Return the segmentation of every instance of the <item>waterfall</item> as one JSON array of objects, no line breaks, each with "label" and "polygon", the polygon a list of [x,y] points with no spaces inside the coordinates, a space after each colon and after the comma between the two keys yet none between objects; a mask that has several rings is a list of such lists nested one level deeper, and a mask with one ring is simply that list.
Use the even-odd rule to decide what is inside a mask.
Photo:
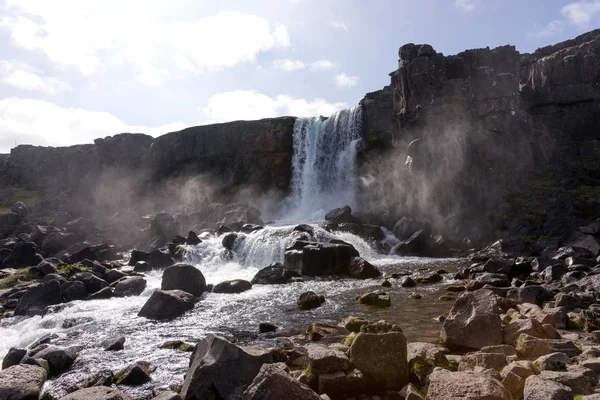
[{"label": "waterfall", "polygon": [[293,137],[294,153],[292,163],[292,170],[291,193],[288,203],[292,219],[313,221],[322,220],[325,213],[333,208],[347,204],[351,206],[356,206],[355,192],[356,158],[357,146],[362,136],[362,109],[359,105],[351,109],[339,111],[328,118],[319,117],[313,118],[298,118],[295,123]]}]

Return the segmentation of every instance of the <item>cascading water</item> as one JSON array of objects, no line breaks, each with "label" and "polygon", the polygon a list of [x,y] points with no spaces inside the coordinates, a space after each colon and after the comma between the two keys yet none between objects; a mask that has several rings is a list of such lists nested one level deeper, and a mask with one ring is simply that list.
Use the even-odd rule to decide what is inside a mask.
[{"label": "cascading water", "polygon": [[362,136],[362,109],[359,105],[351,109],[339,111],[326,119],[321,117],[311,118],[297,118],[294,128],[294,153],[292,163],[292,170],[291,195],[288,201],[291,219],[298,221],[314,221],[321,220],[326,212],[335,207],[347,204],[354,207],[356,203],[355,194],[356,155],[357,146]]}]

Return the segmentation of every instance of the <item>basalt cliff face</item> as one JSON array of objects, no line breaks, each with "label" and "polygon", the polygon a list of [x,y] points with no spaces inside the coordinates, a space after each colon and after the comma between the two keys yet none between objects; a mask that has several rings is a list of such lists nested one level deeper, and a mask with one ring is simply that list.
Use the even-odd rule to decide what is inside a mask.
[{"label": "basalt cliff face", "polygon": [[[521,236],[547,234],[551,236],[576,226],[589,215],[578,207],[588,208],[589,214],[597,213],[600,200],[586,199],[581,191],[594,193],[598,188],[598,161],[600,157],[600,29],[559,44],[540,49],[532,54],[521,54],[512,46],[470,50],[449,57],[438,53],[429,45],[408,44],[400,47],[398,69],[392,73],[390,86],[366,96],[362,102],[365,118],[365,135],[368,151],[363,155],[360,173],[363,177],[362,203],[367,209],[389,209],[397,218],[403,216],[428,219],[439,226],[459,228],[457,222],[470,226],[463,230],[478,228],[480,234],[488,235],[500,230]],[[570,214],[570,220],[556,216]],[[556,223],[571,225],[555,227]]]}]

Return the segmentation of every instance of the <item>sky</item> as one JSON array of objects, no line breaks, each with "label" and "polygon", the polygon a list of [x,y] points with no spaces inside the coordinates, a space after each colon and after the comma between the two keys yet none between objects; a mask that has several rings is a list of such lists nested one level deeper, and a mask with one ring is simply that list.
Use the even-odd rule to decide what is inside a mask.
[{"label": "sky", "polygon": [[156,136],[190,126],[237,120],[246,120],[287,115],[307,117],[325,115],[356,105],[365,94],[389,84],[389,73],[396,69],[399,47],[406,43],[427,43],[443,54],[455,54],[466,49],[513,44],[522,53],[568,39],[600,26],[600,0],[570,1],[551,0],[229,0],[0,0],[0,154],[19,144],[57,146],[90,143],[96,138],[127,132],[145,133]]}]

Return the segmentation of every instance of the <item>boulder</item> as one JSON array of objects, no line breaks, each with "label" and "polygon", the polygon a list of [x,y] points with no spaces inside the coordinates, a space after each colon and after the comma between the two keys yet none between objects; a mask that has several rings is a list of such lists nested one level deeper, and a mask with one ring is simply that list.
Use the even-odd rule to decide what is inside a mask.
[{"label": "boulder", "polygon": [[546,371],[544,370],[553,371],[566,371],[566,367],[571,361],[567,355],[563,353],[552,353],[547,355],[540,357],[534,361],[534,365],[541,371]]},{"label": "boulder", "polygon": [[229,250],[233,250],[234,245],[236,240],[239,236],[235,233],[231,232],[226,234],[225,234],[222,239],[222,244],[225,249]]},{"label": "boulder", "polygon": [[41,245],[41,249],[44,253],[49,254],[54,254],[62,250],[65,250],[71,246],[81,241],[82,239],[79,235],[72,233],[56,232],[52,232],[43,239]]},{"label": "boulder", "polygon": [[391,306],[391,300],[389,296],[384,292],[380,291],[371,292],[357,297],[358,301],[363,304],[383,308]]},{"label": "boulder", "polygon": [[116,351],[123,350],[126,339],[125,336],[117,336],[115,337],[111,337],[105,340],[101,343],[101,347],[103,347],[105,351]]},{"label": "boulder", "polygon": [[[278,400],[282,399],[291,400],[322,400],[324,399],[307,386],[294,379],[286,372],[278,366],[273,364],[265,364],[260,368],[259,372],[241,396],[241,400]],[[216,397],[206,397],[206,399],[212,399]]]},{"label": "boulder", "polygon": [[506,325],[502,328],[503,343],[513,345],[515,345],[517,340],[521,334],[526,334],[535,337],[545,339],[551,339],[553,338],[548,336],[542,324],[536,320],[523,317],[515,317]]},{"label": "boulder", "polygon": [[163,273],[161,287],[162,290],[180,290],[191,294],[197,297],[207,290],[206,281],[201,271],[197,268],[188,264],[178,264],[167,267]]},{"label": "boulder", "polygon": [[214,286],[213,287],[212,292],[217,293],[231,293],[229,294],[237,293],[241,293],[248,290],[252,289],[252,283],[245,280],[237,279],[235,280],[231,280],[222,282]]},{"label": "boulder", "polygon": [[69,281],[61,284],[61,289],[63,296],[65,302],[68,302],[76,300],[83,300],[87,298],[89,294],[84,283],[80,281]]},{"label": "boulder", "polygon": [[308,325],[307,332],[311,341],[319,341],[326,338],[330,338],[334,337],[339,336],[338,333],[340,333],[340,328],[339,326],[324,322],[315,322]]},{"label": "boulder", "polygon": [[187,311],[192,310],[194,306],[194,296],[186,292],[179,290],[155,290],[139,312],[137,316],[153,319],[168,319],[177,317],[182,315]]},{"label": "boulder", "polygon": [[541,286],[534,285],[532,286],[526,286],[512,289],[507,292],[507,298],[519,301],[519,302],[536,304],[541,307],[545,301],[551,300],[554,295],[545,288]]},{"label": "boulder", "polygon": [[28,315],[30,316],[43,314],[45,307],[52,305],[63,303],[63,297],[60,283],[54,279],[52,281],[39,284],[28,289],[22,297],[18,301],[14,313],[17,315]]},{"label": "boulder", "polygon": [[77,354],[67,349],[62,349],[54,346],[50,346],[34,354],[36,358],[40,358],[46,360],[49,366],[48,377],[55,377],[70,369],[77,357]]},{"label": "boulder", "polygon": [[357,393],[364,393],[367,389],[367,382],[363,373],[357,369],[346,372],[340,371],[318,375],[318,392],[326,395],[333,400],[344,399],[350,398]]},{"label": "boulder", "polygon": [[150,256],[150,253],[133,249],[135,250],[132,250],[128,265],[133,266],[135,266],[137,262],[142,261],[147,262]]},{"label": "boulder", "polygon": [[567,386],[574,392],[572,393],[587,395],[594,393],[594,388],[597,383],[597,379],[595,373],[585,368],[580,368],[577,370],[573,369],[568,371],[553,371],[545,370],[540,373],[539,377],[549,382],[553,382]]},{"label": "boulder", "polygon": [[115,286],[114,290],[114,294],[116,297],[137,296],[143,293],[146,287],[146,280],[137,276],[125,278],[118,282]]},{"label": "boulder", "polygon": [[18,365],[21,361],[27,354],[27,350],[11,347],[3,359],[2,364],[2,369],[5,369],[9,367],[14,365]]},{"label": "boulder", "polygon": [[350,206],[346,205],[346,206],[339,208],[335,208],[328,212],[325,216],[325,220],[332,223],[336,224],[347,223],[351,223],[356,221],[356,218],[352,214],[352,210]]},{"label": "boulder", "polygon": [[522,397],[525,384],[525,380],[532,375],[536,375],[540,372],[531,361],[514,361],[501,370],[502,384],[510,391],[514,398]]},{"label": "boulder", "polygon": [[139,261],[134,265],[134,269],[133,267],[134,272],[148,272],[152,270],[152,269],[146,261]]},{"label": "boulder", "polygon": [[381,272],[376,267],[360,257],[352,257],[350,263],[348,271],[348,275],[353,278],[358,279],[364,279],[375,278],[381,276]]},{"label": "boulder", "polygon": [[429,388],[427,394],[427,400],[467,399],[506,400],[512,400],[512,395],[499,381],[483,374],[478,374],[470,372],[453,372],[437,367],[429,377]]},{"label": "boulder", "polygon": [[220,337],[211,334],[206,338],[197,344],[190,361],[190,366],[185,378],[180,394],[187,400],[215,400],[233,398],[242,394],[258,374],[263,364],[273,363],[273,357],[271,353],[258,354],[252,354]]},{"label": "boulder", "polygon": [[525,381],[523,394],[524,400],[572,400],[575,394],[570,388],[562,384],[556,382],[548,381],[537,375],[531,375]]},{"label": "boulder", "polygon": [[115,388],[103,386],[96,386],[92,387],[81,389],[71,393],[61,398],[60,400],[133,400],[129,396],[119,390]]},{"label": "boulder", "polygon": [[139,361],[135,363],[126,367],[115,374],[114,381],[115,385],[139,386],[151,381],[150,374],[151,373],[150,366],[148,362]]},{"label": "boulder", "polygon": [[410,288],[416,286],[417,284],[414,279],[409,276],[406,276],[401,279],[401,286],[406,288]]},{"label": "boulder", "polygon": [[325,301],[325,297],[321,295],[317,295],[314,291],[308,291],[301,294],[296,302],[297,305],[300,310],[309,310],[320,307]]},{"label": "boulder", "polygon": [[281,284],[288,283],[292,278],[301,277],[297,272],[286,269],[284,265],[280,263],[274,263],[257,272],[250,283],[255,284]]},{"label": "boulder", "polygon": [[118,281],[118,280],[127,276],[124,272],[121,271],[116,269],[112,269],[107,272],[105,277],[108,282],[111,283]]},{"label": "boulder", "polygon": [[88,293],[92,294],[100,290],[109,286],[108,282],[104,280],[89,272],[81,272],[74,275],[73,279],[77,281],[83,282],[85,286]]},{"label": "boulder", "polygon": [[95,300],[108,299],[113,297],[113,290],[110,286],[105,288],[101,289],[98,291],[89,295],[86,300]]},{"label": "boulder", "polygon": [[306,346],[308,358],[308,363],[310,366],[312,375],[318,375],[341,371],[348,371],[350,363],[347,356],[342,352],[338,350],[327,348],[327,347],[315,344],[310,344]]},{"label": "boulder", "polygon": [[273,332],[278,331],[276,330],[280,328],[278,326],[270,322],[261,322],[259,325],[259,333],[266,333]]},{"label": "boulder", "polygon": [[573,357],[581,353],[575,344],[569,340],[555,339],[541,339],[530,336],[526,334],[521,334],[517,340],[516,350],[520,358],[533,359],[537,359],[538,357],[546,355],[550,353],[559,352],[565,353],[569,357]]},{"label": "boulder", "polygon": [[44,383],[47,377],[47,373],[45,369],[38,366],[20,364],[22,365],[15,365],[5,368],[0,371],[0,399],[13,400],[34,400],[39,398]]},{"label": "boulder", "polygon": [[352,245],[345,243],[334,243],[333,241],[328,243],[317,243],[296,241],[295,244],[286,249],[285,256],[285,267],[304,276],[347,275],[353,257],[359,256],[358,252]]},{"label": "boulder", "polygon": [[[496,296],[490,290],[482,289],[477,291],[468,293],[463,293],[456,301],[444,323],[440,335],[441,342],[451,349],[479,349],[485,346],[489,346],[502,344],[502,329],[499,309]],[[481,335],[480,332],[486,332],[486,335]]]},{"label": "boulder", "polygon": [[174,264],[175,262],[171,255],[167,253],[157,249],[151,252],[148,258],[147,263],[150,269],[163,269],[168,267]]},{"label": "boulder", "polygon": [[364,325],[359,333],[355,338],[348,353],[351,360],[358,370],[363,373],[369,386],[381,390],[386,389],[391,390],[400,389],[408,383],[409,375],[407,357],[407,348],[406,339],[401,329],[396,326],[383,323]]}]

